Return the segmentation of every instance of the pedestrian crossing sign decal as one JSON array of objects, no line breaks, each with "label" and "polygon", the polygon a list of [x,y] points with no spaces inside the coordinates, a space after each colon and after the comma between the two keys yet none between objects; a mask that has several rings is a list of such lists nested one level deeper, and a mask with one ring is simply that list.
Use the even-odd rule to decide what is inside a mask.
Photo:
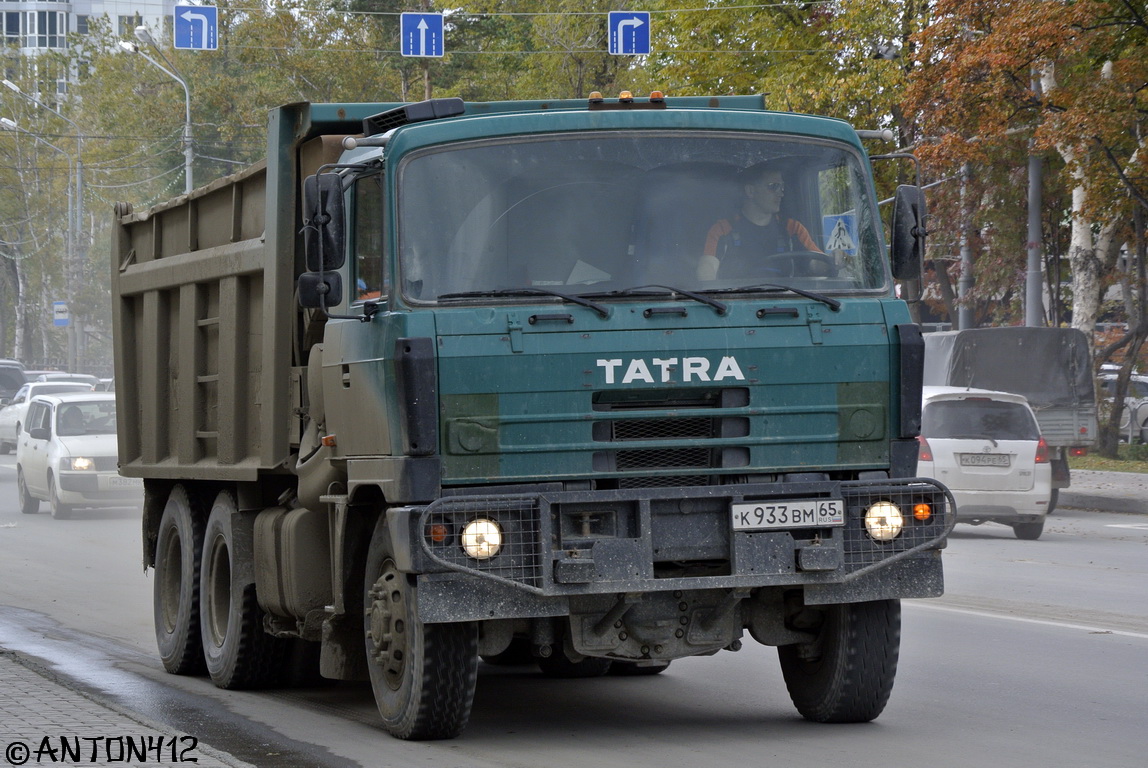
[{"label": "pedestrian crossing sign decal", "polygon": [[842,252],[852,255],[856,253],[857,245],[856,222],[854,214],[840,214],[823,216],[824,251],[829,252]]}]

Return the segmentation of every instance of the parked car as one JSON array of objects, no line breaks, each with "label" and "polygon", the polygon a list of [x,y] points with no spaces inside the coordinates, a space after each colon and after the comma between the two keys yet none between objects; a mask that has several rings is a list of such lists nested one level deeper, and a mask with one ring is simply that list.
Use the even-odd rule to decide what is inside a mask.
[{"label": "parked car", "polygon": [[26,514],[38,513],[41,500],[49,501],[53,518],[69,518],[76,507],[130,506],[142,504],[142,480],[118,475],[115,394],[90,391],[37,396],[30,401],[27,418],[18,436],[16,453],[17,483],[21,509]]},{"label": "parked car", "polygon": [[[1131,374],[1124,400],[1124,406],[1120,418],[1120,438],[1132,442],[1148,443],[1148,375]],[[1102,370],[1099,379],[1100,394],[1110,404],[1115,396],[1117,373],[1111,370]]]},{"label": "parked car", "polygon": [[26,381],[24,368],[23,364],[16,360],[6,359],[0,359],[0,399],[12,398],[15,393]]},{"label": "parked car", "polygon": [[19,431],[27,413],[30,400],[37,395],[56,394],[77,391],[91,391],[92,387],[84,382],[62,381],[46,381],[44,382],[29,382],[22,385],[12,398],[10,403],[0,408],[0,455],[6,455],[15,448]]},{"label": "parked car", "polygon": [[924,387],[920,443],[917,474],[939,480],[951,490],[956,501],[958,522],[976,524],[995,522],[1011,526],[1018,538],[1032,540],[1040,538],[1050,508],[1051,472],[1048,447],[1041,435],[1034,413],[1023,396],[1008,393],[959,387]]}]

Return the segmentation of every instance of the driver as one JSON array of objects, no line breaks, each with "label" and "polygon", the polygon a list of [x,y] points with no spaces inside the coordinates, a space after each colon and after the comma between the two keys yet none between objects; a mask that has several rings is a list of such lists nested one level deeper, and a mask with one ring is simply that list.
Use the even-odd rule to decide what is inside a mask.
[{"label": "driver", "polygon": [[[785,184],[781,170],[776,161],[764,161],[741,171],[744,198],[739,212],[731,219],[720,219],[710,228],[697,270],[698,280],[709,281],[717,278],[720,264],[723,259],[740,251],[746,255],[767,256],[780,253],[803,252],[823,253],[814,242],[805,227],[795,219],[781,217],[779,213],[785,190]],[[763,272],[772,271],[763,266]]]}]

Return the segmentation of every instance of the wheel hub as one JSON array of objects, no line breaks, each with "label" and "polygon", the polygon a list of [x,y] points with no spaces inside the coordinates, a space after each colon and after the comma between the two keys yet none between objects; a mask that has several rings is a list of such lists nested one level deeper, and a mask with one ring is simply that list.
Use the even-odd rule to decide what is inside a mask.
[{"label": "wheel hub", "polygon": [[392,563],[387,563],[382,574],[368,593],[370,601],[366,616],[367,632],[367,652],[382,674],[389,687],[396,691],[400,687],[408,653],[406,594],[405,577],[395,570]]}]

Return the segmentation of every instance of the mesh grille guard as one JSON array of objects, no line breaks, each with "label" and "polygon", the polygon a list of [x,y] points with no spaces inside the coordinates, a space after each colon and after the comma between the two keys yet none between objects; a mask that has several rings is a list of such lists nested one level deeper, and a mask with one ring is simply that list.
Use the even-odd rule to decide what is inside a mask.
[{"label": "mesh grille guard", "polygon": [[[713,499],[712,488],[682,488],[485,496],[460,496],[441,498],[419,512],[415,533],[423,553],[431,562],[447,570],[494,580],[538,595],[551,596],[614,591],[655,591],[687,586],[694,588],[720,588],[776,584],[777,577],[792,585],[827,583],[801,572],[774,575],[740,574],[671,579],[644,578],[573,585],[557,583],[551,570],[563,552],[547,544],[555,538],[551,523],[554,507],[600,499],[603,505],[646,499]],[[876,482],[856,481],[821,484],[846,503],[846,525],[841,529],[843,562],[832,582],[845,583],[928,549],[941,547],[957,522],[955,501],[946,487],[929,477]],[[906,531],[890,543],[875,541],[864,531],[864,510],[875,501],[892,501],[907,510],[920,500],[933,504],[934,516],[926,523],[913,523],[911,513],[906,516]],[[503,531],[503,542],[498,554],[486,561],[474,560],[463,551],[458,537],[467,522],[484,517],[498,522]],[[740,501],[798,496],[783,484],[722,486],[721,500],[728,504]],[[446,534],[439,542],[431,539],[431,530],[438,524]],[[731,541],[740,533],[729,531]]]}]

